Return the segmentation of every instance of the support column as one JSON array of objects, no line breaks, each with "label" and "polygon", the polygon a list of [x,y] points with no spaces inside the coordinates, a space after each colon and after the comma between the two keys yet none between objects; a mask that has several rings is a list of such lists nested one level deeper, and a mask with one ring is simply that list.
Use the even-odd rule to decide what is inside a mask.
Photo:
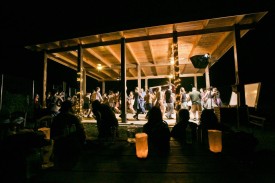
[{"label": "support column", "polygon": [[82,118],[83,112],[82,113],[83,99],[83,49],[81,45],[78,45],[78,56],[77,75],[78,89],[77,96],[78,100],[78,104],[76,109],[76,113],[78,116],[78,117]]},{"label": "support column", "polygon": [[141,89],[141,67],[138,63],[137,67],[138,77],[138,88]]},{"label": "support column", "polygon": [[42,99],[43,99],[42,101],[43,105],[42,103],[43,108],[44,108],[48,107],[46,105],[46,98],[47,92],[46,94],[47,90],[47,54],[48,53],[44,52],[44,63],[43,78],[43,94]]},{"label": "support column", "polygon": [[105,81],[102,81],[102,93],[103,95],[106,91],[105,92],[106,88],[105,85]]},{"label": "support column", "polygon": [[87,69],[83,68],[83,96],[85,94],[86,96],[87,90],[87,86],[86,88],[87,84],[87,79],[86,70]]},{"label": "support column", "polygon": [[34,101],[35,95],[35,80],[33,80],[32,85],[32,101]]},{"label": "support column", "polygon": [[127,121],[127,116],[126,118],[127,113],[126,99],[127,94],[126,93],[126,62],[125,53],[126,55],[125,46],[126,48],[125,38],[121,38],[121,82],[122,86],[121,95],[121,115],[122,123],[126,123]]},{"label": "support column", "polygon": [[197,79],[197,75],[195,75],[194,78],[194,85],[198,90]]},{"label": "support column", "polygon": [[241,81],[240,83],[239,72],[239,66],[238,62],[239,58],[238,53],[240,38],[240,32],[239,25],[235,25],[234,38],[234,55],[235,73],[235,85],[237,85],[237,89],[239,94],[238,99],[238,106],[245,106],[245,98],[244,89],[244,85]]},{"label": "support column", "polygon": [[179,71],[179,67],[178,50],[178,42],[177,31],[173,31],[173,43],[172,50],[174,61],[174,81],[175,91],[178,91],[178,87],[179,88],[181,84],[181,80],[179,76],[180,72]]},{"label": "support column", "polygon": [[64,81],[62,83],[62,91],[66,92],[67,83]]},{"label": "support column", "polygon": [[209,67],[208,65],[205,69],[205,77],[206,85],[206,89],[209,88],[210,88],[210,82],[209,71]]},{"label": "support column", "polygon": [[145,91],[149,90],[148,89],[148,78],[146,78],[145,81]]},{"label": "support column", "polygon": [[[234,34],[234,55],[235,73],[235,86],[232,86],[236,89],[237,97],[237,128],[239,128],[240,124],[240,110],[243,114],[247,115],[247,112],[246,112],[242,111],[244,110],[246,111],[245,106],[245,100],[244,85],[241,81],[240,83],[239,72],[238,58],[239,59],[238,53],[240,38],[240,32],[239,25],[235,25]],[[247,119],[247,117],[244,117],[244,119]],[[241,110],[242,108],[243,110]]]}]

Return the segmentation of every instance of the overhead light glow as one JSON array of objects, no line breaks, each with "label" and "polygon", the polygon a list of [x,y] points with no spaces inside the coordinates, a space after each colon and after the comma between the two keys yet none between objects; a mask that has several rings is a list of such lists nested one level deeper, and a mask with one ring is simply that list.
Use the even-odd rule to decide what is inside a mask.
[{"label": "overhead light glow", "polygon": [[97,68],[98,70],[102,70],[102,65],[101,64],[97,64]]}]

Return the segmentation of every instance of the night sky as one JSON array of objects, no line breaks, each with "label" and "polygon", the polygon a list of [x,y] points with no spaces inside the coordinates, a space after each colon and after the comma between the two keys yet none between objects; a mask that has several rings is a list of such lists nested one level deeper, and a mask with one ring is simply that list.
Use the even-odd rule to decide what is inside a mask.
[{"label": "night sky", "polygon": [[[248,32],[241,40],[241,56],[239,65],[240,69],[240,80],[244,83],[262,82],[261,94],[259,100],[262,110],[272,111],[271,106],[274,106],[274,87],[270,82],[270,78],[274,72],[272,67],[274,59],[273,52],[273,44],[275,40],[274,19],[275,21],[273,2],[265,0],[233,0],[220,3],[213,1],[198,1],[186,2],[182,0],[170,0],[166,2],[137,0],[135,1],[102,1],[89,3],[78,1],[74,3],[65,2],[61,5],[49,1],[38,4],[26,2],[7,2],[1,5],[1,63],[0,72],[4,74],[9,74],[34,80],[38,80],[42,82],[43,74],[43,55],[25,49],[24,46],[33,44],[42,43],[101,33],[151,26],[225,16],[262,11],[269,11],[269,13],[261,20],[254,30]],[[225,101],[229,100],[228,92],[222,92],[235,83],[233,49],[230,49],[210,70],[211,86],[216,86],[220,89]],[[49,62],[49,69],[48,80],[54,84],[58,84],[65,80],[70,86],[76,86],[76,72],[54,62]],[[192,78],[187,78],[182,81],[187,90],[190,90],[193,83]],[[92,79],[88,79],[87,87],[88,91],[96,85],[101,86],[101,84]],[[163,84],[167,81],[149,81],[149,85],[154,85]],[[113,82],[110,86],[106,86],[106,88],[117,90],[117,82]],[[126,82],[130,89],[137,85],[137,81]],[[199,82],[199,87],[204,87],[204,85]]]}]

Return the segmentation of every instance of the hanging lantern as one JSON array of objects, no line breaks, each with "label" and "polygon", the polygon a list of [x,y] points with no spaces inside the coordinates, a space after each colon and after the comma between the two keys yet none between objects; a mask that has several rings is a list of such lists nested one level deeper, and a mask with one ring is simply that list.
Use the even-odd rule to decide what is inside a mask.
[{"label": "hanging lantern", "polygon": [[136,141],[136,154],[138,158],[146,158],[148,154],[148,143],[147,138],[148,140],[148,135],[145,133],[136,133],[135,137]]},{"label": "hanging lantern", "polygon": [[208,130],[208,138],[210,151],[214,152],[215,153],[221,152],[222,150],[222,131],[218,130]]}]

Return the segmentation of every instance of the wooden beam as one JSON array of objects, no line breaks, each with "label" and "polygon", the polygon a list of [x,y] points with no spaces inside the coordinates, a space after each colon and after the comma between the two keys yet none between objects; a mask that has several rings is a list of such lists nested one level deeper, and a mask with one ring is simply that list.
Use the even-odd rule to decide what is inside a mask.
[{"label": "wooden beam", "polygon": [[[168,78],[168,75],[160,75],[156,76],[142,76],[139,78],[143,79],[149,79],[147,78],[152,79],[161,79]],[[194,74],[180,74],[180,77],[190,77],[199,76],[203,76],[203,73],[196,73]],[[126,77],[126,80],[137,80],[138,78],[139,77]],[[106,81],[116,81],[116,79],[104,79],[105,82]],[[104,80],[99,80],[99,81],[103,81]]]},{"label": "wooden beam", "polygon": [[[227,26],[214,28],[210,28],[195,30],[188,31],[178,32],[178,37],[184,36],[188,36],[205,34],[221,32],[225,32],[234,31],[234,25],[232,26]],[[163,34],[144,36],[131,38],[127,38],[125,39],[126,43],[136,42],[141,41],[155,40],[160,39],[171,38],[173,37],[173,33],[166,33],[168,34]],[[117,44],[120,44],[120,39],[118,40],[107,41],[94,43],[87,44],[83,44],[82,47],[85,48],[91,48],[101,46],[105,46]],[[68,51],[77,50],[78,46],[68,46],[68,47],[46,50],[47,53],[51,53],[64,52]],[[251,23],[253,24],[249,24],[239,25],[241,30],[251,29],[255,28],[256,23]]]}]

